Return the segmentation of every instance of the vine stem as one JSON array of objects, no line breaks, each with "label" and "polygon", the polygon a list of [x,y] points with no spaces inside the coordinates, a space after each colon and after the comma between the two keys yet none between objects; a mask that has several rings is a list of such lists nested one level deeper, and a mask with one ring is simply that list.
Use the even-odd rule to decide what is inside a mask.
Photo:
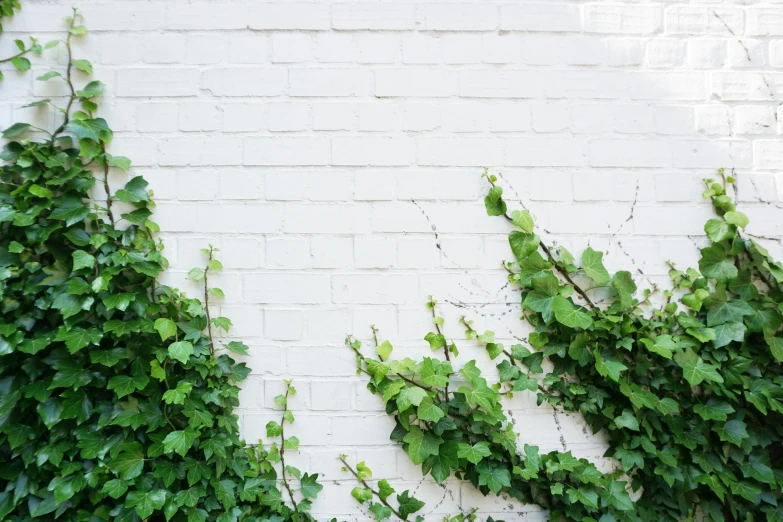
[{"label": "vine stem", "polygon": [[211,318],[209,308],[209,295],[208,280],[209,262],[213,260],[214,247],[210,244],[207,266],[204,271],[204,281],[205,303],[205,310],[207,321],[208,336],[210,341],[210,352],[214,357],[214,345],[212,327]]},{"label": "vine stem", "polygon": [[294,510],[299,509],[295,500],[293,491],[287,479],[286,468],[284,456],[285,450],[285,440],[284,429],[286,413],[288,410],[288,399],[290,392],[290,384],[286,384],[286,388],[283,415],[281,421],[281,441],[280,452],[282,471],[282,480],[285,487],[289,494],[290,499],[294,507]]},{"label": "vine stem", "polygon": [[[539,245],[549,260],[555,268],[566,280],[574,289],[589,305],[594,310],[599,310],[599,309],[580,286],[574,281],[565,269],[558,265],[553,256],[549,247],[543,242],[543,241],[539,241]],[[508,221],[513,223],[513,219],[506,213],[502,214]],[[496,186],[494,182],[488,178],[487,179],[493,188]],[[506,201],[501,198],[500,196],[499,201]]]},{"label": "vine stem", "polygon": [[71,108],[76,96],[76,94],[71,77],[73,62],[71,43],[72,30],[76,21],[77,15],[77,9],[73,6],[73,14],[68,32],[65,41],[66,50],[67,50],[68,61],[65,80],[70,90],[71,94],[65,109],[64,110],[64,120],[63,122],[52,135],[52,142],[53,144],[57,135],[64,130],[69,121]]},{"label": "vine stem", "polygon": [[[420,384],[409,378],[399,373],[393,374],[397,376],[402,380],[410,384],[431,392],[436,391],[426,385]],[[370,327],[373,332],[373,339],[376,349],[377,349],[379,345],[377,335],[378,330],[374,325],[370,325]],[[385,362],[381,356],[377,353],[378,361]],[[365,370],[360,368],[360,370],[368,375],[372,376],[372,374]]]},{"label": "vine stem", "polygon": [[364,479],[359,477],[358,473],[349,465],[344,455],[340,455],[340,460],[344,465],[365,488],[370,490],[380,501],[383,505],[387,507],[402,521],[407,522],[407,519],[401,515],[399,511],[393,508],[386,500],[381,497],[379,492],[372,488]]},{"label": "vine stem", "polygon": [[21,57],[30,52],[31,49],[28,48],[20,52],[15,55],[2,59],[0,59],[0,63],[6,63],[11,61],[16,58]]},{"label": "vine stem", "polygon": [[[443,336],[445,341],[445,336],[444,336],[438,323],[435,309],[436,303],[430,295],[430,301],[429,301],[433,319],[433,322],[439,335]],[[451,361],[449,351],[448,341],[443,348],[446,360],[449,362]],[[449,399],[449,385],[448,380],[444,386],[445,394],[445,402],[448,403]],[[447,375],[447,379],[450,378],[451,374]]]}]

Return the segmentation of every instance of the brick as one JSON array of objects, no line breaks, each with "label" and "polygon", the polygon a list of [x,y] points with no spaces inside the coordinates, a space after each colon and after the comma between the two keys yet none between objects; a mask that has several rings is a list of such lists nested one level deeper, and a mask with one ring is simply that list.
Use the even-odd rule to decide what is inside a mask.
[{"label": "brick", "polygon": [[218,205],[203,203],[198,206],[196,218],[198,230],[206,232],[224,232],[239,233],[243,232],[262,233],[268,233],[277,231],[281,223],[281,207],[265,204],[218,204]]},{"label": "brick", "polygon": [[504,140],[505,154],[504,165],[515,166],[582,166],[587,164],[586,145],[585,140],[566,138],[508,138]]},{"label": "brick", "polygon": [[379,97],[405,97],[409,96],[422,97],[448,97],[457,93],[457,77],[455,71],[449,70],[427,69],[382,69],[375,72],[375,95]]},{"label": "brick", "polygon": [[395,263],[396,252],[394,241],[390,239],[374,238],[356,238],[354,246],[354,264],[356,268],[373,269],[384,269],[393,267]]},{"label": "brick", "polygon": [[266,309],[264,315],[264,328],[266,338],[273,340],[284,341],[298,340],[302,338],[303,326],[303,312],[300,310],[282,310]]},{"label": "brick", "polygon": [[771,92],[770,81],[774,81],[772,75],[764,75],[754,72],[730,72],[713,72],[711,78],[711,93],[723,101],[768,101],[774,98],[774,94]]},{"label": "brick", "polygon": [[216,8],[215,4],[208,2],[199,2],[186,4],[172,3],[167,3],[164,21],[164,28],[169,29],[205,30],[212,29],[243,29],[247,27],[248,5],[240,3],[222,3]]},{"label": "brick", "polygon": [[416,20],[415,4],[397,4],[393,3],[383,4],[362,3],[364,4],[337,3],[332,6],[332,28],[340,30],[410,30],[415,28]]},{"label": "brick", "polygon": [[581,13],[579,7],[575,5],[548,3],[536,3],[534,4],[524,4],[502,5],[500,9],[500,29],[515,31],[570,32],[579,32],[581,28]]},{"label": "brick", "polygon": [[675,141],[669,144],[673,158],[673,166],[681,168],[707,168],[750,167],[752,163],[751,147],[748,142],[737,140],[714,140]]},{"label": "brick", "polygon": [[266,242],[266,261],[265,266],[268,268],[283,268],[296,269],[307,268],[311,266],[310,245],[308,240],[304,238],[268,238]]},{"label": "brick", "polygon": [[349,274],[351,275],[334,275],[333,280],[333,302],[338,303],[387,304],[401,304],[413,301],[419,298],[418,293],[418,277],[414,275]]},{"label": "brick", "polygon": [[161,35],[150,35],[142,39],[141,53],[142,59],[145,63],[153,64],[170,63],[181,63],[184,61],[186,49],[186,36],[178,34],[163,34]]},{"label": "brick", "polygon": [[747,9],[747,23],[746,34],[750,36],[779,36],[783,35],[783,8],[779,7],[772,7],[752,6]]},{"label": "brick", "polygon": [[636,34],[643,35],[657,33],[662,29],[662,13],[659,7],[654,6],[628,5],[602,5],[594,4],[584,6],[584,27],[586,32],[599,33],[628,34]]},{"label": "brick", "polygon": [[312,104],[313,118],[313,129],[317,131],[340,130],[355,130],[357,126],[357,118],[355,105],[345,102],[325,102]]},{"label": "brick", "polygon": [[662,140],[595,140],[590,142],[589,147],[590,165],[601,167],[615,167],[620,166],[629,167],[665,167],[671,164],[670,144]]},{"label": "brick", "polygon": [[268,106],[269,114],[269,130],[274,131],[297,131],[306,130],[309,126],[310,119],[309,112],[309,105],[301,103],[273,103]]},{"label": "brick", "polygon": [[286,218],[282,229],[287,233],[337,233],[352,234],[369,232],[370,226],[370,207],[365,205],[322,205],[306,204],[302,205],[288,204],[286,208]]},{"label": "brick", "polygon": [[734,113],[734,131],[739,134],[776,134],[776,117],[774,108],[763,106],[751,105],[735,106]]},{"label": "brick", "polygon": [[484,166],[501,164],[503,152],[503,140],[494,138],[458,138],[420,138],[417,143],[417,153],[419,165],[446,166],[454,165],[461,166]]},{"label": "brick", "polygon": [[246,102],[244,103],[227,103],[222,106],[223,112],[223,132],[234,132],[257,131],[267,127],[267,105],[259,103]]},{"label": "brick", "polygon": [[329,4],[321,2],[302,3],[296,2],[286,2],[284,3],[255,3],[251,5],[247,21],[249,29],[262,30],[328,30],[330,26],[330,8]]},{"label": "brick", "polygon": [[759,141],[753,144],[754,162],[754,168],[766,170],[778,170],[783,169],[783,144],[777,139],[772,141]]},{"label": "brick", "polygon": [[272,58],[272,63],[294,63],[312,60],[314,56],[314,41],[312,35],[305,33],[274,33],[271,38]]},{"label": "brick", "polygon": [[314,96],[318,97],[329,96],[363,96],[368,93],[370,85],[370,74],[367,70],[345,68],[333,69],[318,69],[310,68],[306,69],[289,69],[290,96]]},{"label": "brick", "polygon": [[198,137],[175,137],[160,139],[159,144],[159,163],[163,166],[177,166],[240,165],[242,160],[242,143],[238,140],[227,138],[207,138],[200,136]]},{"label": "brick", "polygon": [[701,107],[696,107],[695,111],[696,119],[696,130],[707,135],[728,135],[731,131],[731,115],[730,108],[723,105],[708,105]]},{"label": "brick", "polygon": [[489,3],[485,4],[474,3],[472,4],[454,3],[446,4],[418,4],[417,9],[417,21],[421,30],[432,31],[480,31],[497,29],[499,23],[497,6]]},{"label": "brick", "polygon": [[244,139],[244,165],[268,165],[272,166],[299,165],[325,165],[329,163],[331,155],[329,139],[317,137],[250,137]]},{"label": "brick", "polygon": [[692,35],[710,34],[724,36],[728,33],[727,26],[736,34],[740,35],[744,33],[744,21],[743,12],[740,8],[732,7],[715,7],[680,5],[674,5],[665,9],[665,24],[667,33],[675,35],[683,34]]},{"label": "brick", "polygon": [[414,161],[414,144],[412,138],[402,137],[389,138],[383,137],[339,137],[332,140],[332,165],[359,166],[364,165],[391,166],[408,165]]},{"label": "brick", "polygon": [[227,59],[229,43],[228,39],[221,35],[189,35],[187,38],[187,48],[185,62],[190,65],[222,64]]},{"label": "brick", "polygon": [[212,131],[218,129],[218,110],[216,105],[211,102],[191,102],[182,104],[179,106],[179,129],[185,131]]},{"label": "brick", "polygon": [[459,83],[459,94],[463,97],[488,98],[531,98],[541,96],[543,92],[543,87],[536,73],[524,71],[488,70],[465,70],[460,72]]},{"label": "brick", "polygon": [[254,273],[243,276],[244,301],[250,303],[289,304],[309,304],[328,303],[331,298],[331,287],[328,275],[316,274],[288,273],[278,271],[271,273]]},{"label": "brick", "polygon": [[279,69],[251,69],[222,68],[218,69],[211,69],[204,72],[202,81],[203,87],[216,96],[275,96],[281,94],[286,89],[286,71]]},{"label": "brick", "polygon": [[179,97],[184,96],[195,96],[198,92],[198,84],[199,70],[192,68],[134,68],[118,70],[117,87],[117,95],[130,97],[165,96]]}]

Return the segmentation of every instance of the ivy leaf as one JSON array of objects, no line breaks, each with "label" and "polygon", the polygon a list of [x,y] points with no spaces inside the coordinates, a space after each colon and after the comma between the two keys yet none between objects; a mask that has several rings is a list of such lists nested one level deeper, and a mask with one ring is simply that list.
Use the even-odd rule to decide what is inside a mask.
[{"label": "ivy leaf", "polygon": [[571,328],[578,328],[587,329],[592,326],[593,321],[590,315],[585,309],[580,306],[575,306],[567,299],[559,295],[552,297],[551,307],[558,322]]},{"label": "ivy leaf", "polygon": [[696,413],[705,420],[725,421],[727,419],[727,415],[732,413],[736,410],[727,402],[711,399],[705,404],[698,404],[693,407],[694,412]]},{"label": "ivy leaf", "polygon": [[523,260],[539,248],[540,239],[537,235],[516,231],[514,231],[509,234],[508,238],[510,246],[517,260],[521,262]]},{"label": "ivy leaf", "polygon": [[15,138],[19,136],[28,129],[31,125],[27,123],[15,123],[7,128],[2,132],[2,138],[7,139],[11,139]]},{"label": "ivy leaf", "polygon": [[380,356],[383,361],[388,360],[393,350],[393,347],[389,341],[385,340],[379,345],[375,349],[376,353]]},{"label": "ivy leaf", "polygon": [[509,470],[501,467],[484,462],[477,467],[477,471],[479,472],[479,485],[485,485],[492,491],[497,494],[504,487],[509,487],[511,486]]},{"label": "ivy leaf", "polygon": [[534,227],[534,221],[530,213],[526,210],[520,211],[516,210],[511,213],[512,221],[514,225],[520,228],[528,234],[532,234]]},{"label": "ivy leaf", "polygon": [[626,271],[619,271],[612,277],[612,287],[617,291],[621,309],[627,309],[633,304],[633,295],[636,291],[637,287],[630,272]]},{"label": "ivy leaf", "polygon": [[[83,59],[77,59],[72,61],[73,66],[79,70],[88,74],[92,74],[93,70],[91,63],[87,60]],[[142,518],[146,518],[143,515]]]},{"label": "ivy leaf", "polygon": [[11,59],[12,64],[18,71],[25,71],[29,70],[31,66],[31,62],[26,58],[21,56],[17,56]]},{"label": "ivy leaf", "polygon": [[390,485],[386,479],[383,479],[378,482],[378,492],[381,499],[385,501],[389,496],[395,492],[394,488]]},{"label": "ivy leaf", "polygon": [[738,274],[738,270],[734,264],[732,259],[727,257],[725,250],[721,245],[714,245],[701,250],[702,257],[699,261],[699,267],[702,274],[706,277],[715,279],[720,282],[736,278]]},{"label": "ivy leaf", "polygon": [[433,332],[429,332],[424,338],[429,344],[432,350],[436,350],[444,347],[448,344],[445,338],[442,334],[437,334]]},{"label": "ivy leaf", "polygon": [[722,441],[730,442],[735,445],[740,446],[743,440],[749,437],[746,429],[746,425],[743,421],[737,420],[732,420],[727,422],[722,426],[715,427],[715,431]]},{"label": "ivy leaf", "polygon": [[146,189],[148,185],[147,181],[142,176],[136,176],[127,183],[123,189],[116,191],[115,197],[121,201],[134,203],[139,202],[149,201],[149,195]]},{"label": "ivy leaf", "polygon": [[711,241],[715,243],[718,243],[726,239],[729,239],[734,236],[728,223],[722,219],[714,218],[707,221],[704,227],[705,232]]},{"label": "ivy leaf", "polygon": [[145,459],[142,447],[137,441],[132,443],[123,445],[121,452],[107,464],[109,469],[119,474],[121,479],[126,481],[131,480],[137,477],[142,473]]},{"label": "ivy leaf", "polygon": [[390,517],[393,513],[392,509],[379,503],[374,503],[368,510],[373,513],[376,521],[380,521]]},{"label": "ivy leaf", "polygon": [[352,488],[351,494],[360,504],[364,504],[366,502],[372,500],[373,496],[372,490],[368,488],[358,487]]},{"label": "ivy leaf", "polygon": [[417,465],[422,463],[427,457],[437,454],[439,446],[443,443],[443,439],[429,432],[424,432],[417,426],[411,426],[410,430],[402,440],[408,445],[407,450],[413,463]]},{"label": "ivy leaf", "polygon": [[181,456],[185,456],[192,445],[196,437],[196,432],[189,428],[184,430],[178,430],[170,432],[163,440],[164,453],[168,453],[175,452]]},{"label": "ivy leaf", "polygon": [[706,380],[711,382],[724,383],[723,378],[718,374],[716,366],[705,363],[690,347],[684,351],[674,355],[674,361],[682,368],[684,377],[691,386],[697,386]]},{"label": "ivy leaf", "polygon": [[95,264],[95,258],[91,255],[86,252],[79,250],[77,250],[72,253],[73,261],[73,269],[74,271],[78,270],[82,268],[92,268]]},{"label": "ivy leaf", "polygon": [[160,489],[149,491],[132,491],[127,494],[125,502],[125,507],[129,508],[134,507],[137,514],[140,518],[145,519],[151,515],[156,510],[160,510],[166,501],[167,491]]},{"label": "ivy leaf", "polygon": [[108,494],[112,499],[117,499],[122,496],[127,492],[129,486],[127,482],[122,480],[117,479],[113,479],[106,482],[101,489],[101,493]]},{"label": "ivy leaf", "polygon": [[121,398],[145,387],[150,379],[145,375],[143,374],[139,376],[120,375],[112,377],[108,382],[107,389],[114,390],[118,398]]},{"label": "ivy leaf", "polygon": [[194,353],[194,347],[189,341],[179,341],[169,345],[168,349],[168,353],[171,358],[178,361],[183,364],[186,364],[190,358]]},{"label": "ivy leaf", "polygon": [[749,219],[744,213],[737,211],[729,211],[724,214],[724,218],[728,224],[737,226],[744,229],[749,223]]},{"label": "ivy leaf", "polygon": [[481,441],[473,445],[463,443],[459,444],[457,456],[460,458],[464,458],[474,464],[478,464],[483,458],[491,455],[491,451],[489,447],[489,442]]},{"label": "ivy leaf", "polygon": [[300,482],[300,492],[305,499],[312,498],[316,498],[318,494],[323,488],[323,486],[317,482],[319,474],[317,473],[311,475],[305,472]]},{"label": "ivy leaf", "polygon": [[595,367],[599,374],[605,377],[610,377],[614,382],[619,382],[620,372],[628,369],[628,367],[618,361],[611,359],[604,359],[599,350],[595,350],[594,354],[596,362]]},{"label": "ivy leaf", "polygon": [[639,431],[639,426],[638,421],[635,416],[632,410],[627,408],[623,410],[621,416],[615,417],[614,421],[616,426],[626,428],[635,431]]},{"label": "ivy leaf", "polygon": [[64,327],[59,329],[54,341],[60,341],[65,342],[66,346],[72,355],[89,345],[98,345],[103,336],[100,331],[93,329],[84,329],[75,327],[67,331]]},{"label": "ivy leaf", "polygon": [[409,491],[407,490],[401,494],[396,496],[399,506],[398,510],[403,519],[407,519],[407,516],[418,511],[426,504],[417,499],[409,496]]},{"label": "ivy leaf", "polygon": [[[422,398],[417,410],[417,415],[419,419],[427,421],[436,422],[445,416],[445,414],[441,408],[434,404],[432,400],[428,395]],[[398,406],[399,404],[399,398],[398,400]]]},{"label": "ivy leaf", "polygon": [[502,187],[497,186],[493,186],[488,192],[487,196],[484,199],[485,206],[488,216],[498,216],[506,214],[507,208],[506,203],[502,199],[502,195],[503,191]]},{"label": "ivy leaf", "polygon": [[603,253],[593,250],[590,246],[582,253],[582,266],[586,275],[598,285],[605,285],[609,283],[611,279],[607,270],[604,266],[602,262]]},{"label": "ivy leaf", "polygon": [[419,406],[427,395],[427,392],[423,389],[416,386],[411,386],[402,389],[398,395],[396,400],[399,411],[404,411],[413,406]]},{"label": "ivy leaf", "polygon": [[165,318],[157,318],[154,324],[154,328],[159,334],[162,341],[165,341],[169,338],[176,335],[177,330],[177,326],[171,319]]},{"label": "ivy leaf", "polygon": [[111,140],[110,135],[111,132],[106,122],[103,118],[97,118],[93,119],[74,119],[68,122],[64,129],[75,135],[79,140],[86,139],[90,139],[96,142],[102,141],[107,142]]},{"label": "ivy leaf", "polygon": [[601,495],[604,505],[612,506],[621,511],[630,511],[634,509],[634,505],[627,491],[625,482],[613,480],[609,482],[609,486]]}]

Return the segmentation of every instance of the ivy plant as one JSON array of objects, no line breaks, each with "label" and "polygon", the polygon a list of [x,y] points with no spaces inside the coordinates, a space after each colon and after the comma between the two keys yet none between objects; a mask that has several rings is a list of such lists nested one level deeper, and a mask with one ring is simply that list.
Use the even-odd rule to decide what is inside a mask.
[{"label": "ivy plant", "polygon": [[[95,114],[104,85],[94,80],[77,87],[74,71],[93,72],[89,61],[72,57],[71,39],[87,32],[75,10],[62,44],[69,57],[64,72],[48,71],[37,80],[63,82],[69,93],[62,104],[42,99],[30,105],[45,105],[59,112],[63,122],[52,132],[19,122],[5,130],[0,173],[0,287],[2,294],[0,329],[0,498],[0,520],[126,521],[157,520],[197,522],[308,521],[311,503],[321,488],[317,474],[304,474],[284,464],[284,453],[299,449],[296,437],[283,437],[283,424],[294,422],[286,403],[292,387],[278,400],[284,421],[268,428],[268,436],[282,439],[268,447],[247,445],[240,439],[237,414],[239,384],[251,371],[231,357],[248,351],[242,342],[218,342],[215,330],[230,331],[230,319],[210,316],[210,299],[221,299],[224,292],[209,285],[210,275],[223,269],[212,246],[205,250],[206,265],[191,271],[189,277],[204,284],[205,302],[157,283],[167,264],[155,235],[159,227],[151,218],[154,205],[145,179],[135,176],[114,193],[109,184],[110,169],[130,169],[130,160],[107,152],[114,134],[106,121]],[[95,197],[96,184],[104,189],[100,200]]]},{"label": "ivy plant", "polygon": [[[451,364],[458,351],[430,299],[434,330],[423,338],[443,357],[391,360],[392,345],[386,341],[378,345],[374,328],[375,357],[362,355],[360,342],[350,337],[345,342],[356,351],[359,372],[368,375],[368,390],[382,395],[387,410],[397,421],[390,438],[400,441],[414,463],[440,483],[453,474],[468,480],[482,492],[502,494],[549,509],[552,520],[601,521],[679,521],[705,517],[715,521],[783,520],[782,492],[783,484],[783,334],[783,266],[745,231],[749,218],[737,209],[728,191],[737,180],[720,170],[718,180],[706,179],[704,197],[710,199],[716,214],[704,227],[711,246],[702,249],[698,269],[679,270],[671,263],[671,290],[648,289],[640,294],[630,272],[610,273],[603,263],[603,253],[588,247],[578,260],[564,248],[554,248],[542,242],[529,211],[509,211],[496,177],[484,172],[490,186],[484,203],[488,214],[506,219],[514,227],[507,238],[515,261],[504,264],[510,282],[519,289],[522,317],[531,330],[526,343],[503,346],[490,330],[479,334],[465,317],[460,321],[467,337],[479,340],[496,363],[500,382],[487,383],[474,359],[457,369]],[[593,432],[604,431],[616,469],[602,474],[594,465],[567,452],[540,453],[536,446],[521,444],[502,410],[502,398],[519,392],[533,394],[556,410],[580,413]],[[590,296],[596,288],[610,289],[600,303]]]}]

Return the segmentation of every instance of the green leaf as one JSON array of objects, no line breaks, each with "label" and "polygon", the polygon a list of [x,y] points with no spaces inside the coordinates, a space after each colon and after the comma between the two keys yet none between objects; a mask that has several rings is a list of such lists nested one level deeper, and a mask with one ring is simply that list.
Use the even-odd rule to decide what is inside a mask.
[{"label": "green leaf", "polygon": [[429,344],[431,349],[434,350],[442,348],[446,346],[447,342],[445,338],[442,334],[437,334],[433,332],[429,332],[424,338]]},{"label": "green leaf", "polygon": [[91,139],[96,142],[106,142],[111,141],[111,132],[105,120],[101,118],[94,118],[96,119],[71,120],[65,127],[66,130],[74,134],[79,140],[86,139]]},{"label": "green leaf", "polygon": [[32,184],[28,189],[30,193],[38,197],[46,199],[52,199],[53,194],[51,190],[40,186],[36,184]]},{"label": "green leaf", "polygon": [[149,201],[149,195],[146,189],[148,183],[140,176],[136,176],[127,183],[124,188],[119,190],[115,193],[115,197],[121,201],[126,202],[132,202],[132,203]]},{"label": "green leaf", "polygon": [[634,504],[630,497],[626,488],[626,483],[621,481],[609,481],[609,487],[600,495],[605,505],[612,506],[621,511],[630,511],[634,509]]},{"label": "green leaf", "polygon": [[510,246],[517,260],[521,262],[532,253],[538,250],[540,242],[539,236],[517,231],[513,231],[509,234],[508,238]]},{"label": "green leaf", "polygon": [[705,404],[698,404],[693,407],[694,412],[696,413],[705,420],[725,421],[727,419],[727,415],[732,413],[736,410],[727,402],[711,399]]},{"label": "green leaf", "polygon": [[729,239],[734,236],[728,223],[722,219],[714,218],[707,221],[704,227],[705,232],[711,241],[715,243],[718,243],[726,239]]},{"label": "green leaf", "polygon": [[[435,405],[429,396],[424,396],[418,406],[417,415],[419,419],[427,421],[436,422],[445,416],[444,411],[439,406]],[[398,406],[399,404],[399,397],[398,399]]]},{"label": "green leaf", "polygon": [[516,210],[511,213],[512,221],[514,225],[520,228],[525,232],[532,235],[534,228],[534,221],[530,213],[526,210],[520,211]]},{"label": "green leaf", "polygon": [[418,511],[426,504],[409,495],[408,489],[400,495],[396,496],[399,505],[398,510],[403,519],[407,519],[407,516]]},{"label": "green leaf", "polygon": [[[77,68],[77,69],[86,73],[90,74],[94,71],[91,64],[88,60],[82,59],[78,59],[72,61],[73,66]],[[141,517],[144,518],[146,517]]]},{"label": "green leaf", "polygon": [[722,426],[715,427],[715,431],[722,441],[730,442],[735,445],[740,446],[743,440],[749,437],[746,428],[746,424],[739,420],[732,420],[727,422]]},{"label": "green leaf", "polygon": [[11,59],[12,64],[16,69],[20,71],[24,71],[29,70],[31,66],[31,62],[25,57],[18,56]]},{"label": "green leaf", "polygon": [[71,354],[75,353],[89,345],[98,345],[103,336],[100,331],[93,329],[84,329],[75,327],[68,331],[64,327],[59,329],[54,341],[58,341],[65,342],[66,346]]},{"label": "green leaf", "polygon": [[737,226],[744,229],[748,225],[749,221],[748,217],[744,213],[737,211],[729,211],[724,214],[724,218],[728,224]]},{"label": "green leaf", "polygon": [[127,482],[122,480],[117,479],[113,479],[106,482],[101,489],[101,493],[107,494],[109,496],[114,499],[117,499],[122,496],[127,492],[129,486]]},{"label": "green leaf", "polygon": [[179,341],[169,345],[168,349],[168,353],[171,358],[178,361],[183,364],[186,364],[194,353],[194,347],[189,341]]},{"label": "green leaf", "polygon": [[705,363],[690,347],[684,351],[674,355],[674,361],[682,368],[684,377],[691,386],[697,386],[706,380],[712,382],[723,383],[723,378],[718,374],[716,366]]},{"label": "green leaf", "polygon": [[702,274],[706,277],[715,279],[719,281],[726,281],[737,277],[738,271],[731,258],[727,257],[725,250],[721,245],[714,245],[701,250],[702,257],[699,262],[699,267]]},{"label": "green leaf", "polygon": [[489,442],[482,441],[472,445],[463,443],[459,444],[457,457],[464,458],[473,464],[477,464],[485,457],[490,456],[492,452],[489,448]]},{"label": "green leaf", "polygon": [[485,206],[488,216],[496,216],[505,215],[507,208],[506,203],[502,199],[502,195],[503,191],[502,187],[497,186],[493,186],[489,191],[487,195],[484,199]]},{"label": "green leaf", "polygon": [[311,475],[305,472],[300,482],[300,492],[304,499],[314,499],[323,488],[323,486],[317,482],[319,474],[317,473]]},{"label": "green leaf", "polygon": [[402,389],[398,395],[396,400],[399,411],[404,411],[413,406],[419,406],[424,398],[427,396],[427,392],[423,389],[415,386],[411,386]]},{"label": "green leaf", "polygon": [[166,318],[157,318],[154,324],[154,328],[159,334],[162,341],[166,341],[167,339],[176,335],[177,331],[177,327],[174,321],[170,319]]},{"label": "green leaf", "polygon": [[163,440],[164,453],[168,453],[175,452],[181,456],[185,456],[192,445],[196,437],[196,432],[189,428],[184,430],[178,430],[170,432]]},{"label": "green leaf", "polygon": [[148,384],[149,378],[145,375],[135,376],[120,375],[112,377],[108,382],[107,389],[114,390],[118,398],[121,398],[143,388]]},{"label": "green leaf", "polygon": [[581,306],[574,306],[571,301],[559,295],[552,297],[551,307],[558,322],[571,328],[578,328],[587,329],[592,326],[593,321],[589,313]]},{"label": "green leaf", "polygon": [[437,455],[439,446],[443,443],[443,439],[429,432],[423,432],[418,426],[411,426],[410,430],[402,440],[407,444],[407,450],[414,465],[421,464],[425,459],[431,455]]},{"label": "green leaf", "polygon": [[125,507],[134,507],[137,514],[140,518],[145,519],[151,515],[156,510],[161,510],[166,500],[167,492],[161,489],[149,491],[132,491],[127,494],[125,501]]},{"label": "green leaf", "polygon": [[77,250],[72,253],[73,261],[73,270],[75,271],[84,268],[92,268],[95,264],[95,257],[91,255],[86,252],[79,250]]},{"label": "green leaf", "polygon": [[383,479],[378,482],[378,490],[379,496],[382,500],[386,500],[389,496],[395,492],[394,488],[390,485],[386,479]]},{"label": "green leaf", "polygon": [[379,503],[374,503],[368,510],[373,513],[376,521],[380,521],[390,517],[393,513],[392,509]]},{"label": "green leaf", "polygon": [[389,341],[385,339],[381,344],[377,346],[375,350],[382,360],[388,360],[393,350],[393,347]]},{"label": "green leaf", "polygon": [[599,350],[594,351],[595,362],[596,360],[595,367],[599,374],[604,377],[610,377],[613,381],[618,382],[620,377],[620,372],[624,371],[629,368],[622,363],[612,359],[604,359]]},{"label": "green leaf", "polygon": [[30,124],[26,123],[15,123],[7,128],[2,132],[2,137],[6,139],[11,139],[15,138],[19,136],[31,126]]},{"label": "green leaf", "polygon": [[612,287],[617,291],[621,309],[627,309],[633,305],[633,296],[637,289],[637,287],[630,272],[626,271],[619,271],[612,277]]},{"label": "green leaf", "polygon": [[625,408],[620,416],[614,418],[615,425],[622,428],[626,428],[635,431],[639,431],[639,424],[632,410]]},{"label": "green leaf", "polygon": [[603,253],[592,249],[590,246],[582,253],[582,267],[586,275],[598,285],[605,285],[609,283],[611,279],[607,270],[604,266],[602,262]]},{"label": "green leaf", "polygon": [[360,487],[356,487],[351,491],[351,495],[361,504],[365,504],[364,503],[372,500],[373,496],[372,489]]},{"label": "green leaf", "polygon": [[502,488],[511,486],[510,478],[510,473],[508,469],[492,465],[485,462],[476,467],[479,474],[479,485],[485,485],[492,491],[495,493],[499,493]]},{"label": "green leaf", "polygon": [[119,474],[121,480],[131,480],[139,476],[143,472],[145,458],[141,444],[137,442],[124,444],[120,453],[110,461],[107,465],[109,469]]}]

